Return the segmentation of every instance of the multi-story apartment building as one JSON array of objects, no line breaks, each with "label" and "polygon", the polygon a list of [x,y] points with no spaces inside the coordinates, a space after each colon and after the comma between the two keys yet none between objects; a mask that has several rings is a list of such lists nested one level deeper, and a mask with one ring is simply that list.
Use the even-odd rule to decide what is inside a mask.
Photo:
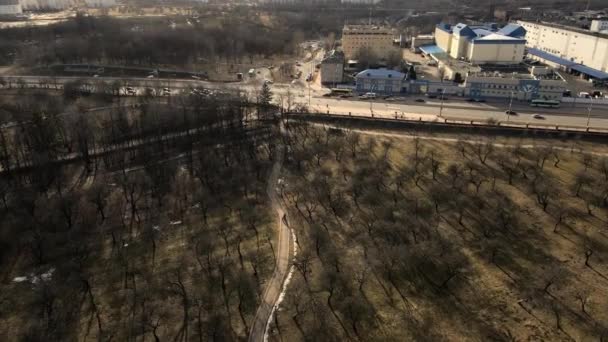
[{"label": "multi-story apartment building", "polygon": [[342,38],[342,49],[347,59],[353,59],[361,49],[368,49],[374,53],[378,58],[386,58],[391,52],[396,50],[393,46],[393,41],[395,37],[395,31],[389,28],[370,25],[347,25],[343,27]]},{"label": "multi-story apartment building", "polygon": [[342,83],[343,79],[344,71],[344,56],[341,52],[334,50],[327,53],[321,64],[320,71],[321,79],[321,83],[325,85],[333,85],[337,84]]}]

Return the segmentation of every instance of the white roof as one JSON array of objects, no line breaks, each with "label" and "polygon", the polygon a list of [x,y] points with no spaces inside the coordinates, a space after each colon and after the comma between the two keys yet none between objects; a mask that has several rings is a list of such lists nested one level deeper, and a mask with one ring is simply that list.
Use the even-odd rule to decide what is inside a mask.
[{"label": "white roof", "polygon": [[518,38],[514,38],[509,36],[493,33],[477,39],[478,40],[519,40]]}]

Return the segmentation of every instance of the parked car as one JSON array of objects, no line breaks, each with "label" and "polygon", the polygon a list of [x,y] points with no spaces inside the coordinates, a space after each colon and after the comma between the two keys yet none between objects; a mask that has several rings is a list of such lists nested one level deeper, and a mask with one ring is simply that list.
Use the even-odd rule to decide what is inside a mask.
[{"label": "parked car", "polygon": [[423,99],[419,99],[421,98],[417,99],[416,98],[415,102],[423,103],[427,102]]},{"label": "parked car", "polygon": [[516,115],[518,114],[514,111],[512,110],[508,110],[504,112],[508,115]]},{"label": "parked car", "polygon": [[545,117],[539,114],[536,114],[534,115],[533,116],[534,119],[544,120],[545,118]]}]

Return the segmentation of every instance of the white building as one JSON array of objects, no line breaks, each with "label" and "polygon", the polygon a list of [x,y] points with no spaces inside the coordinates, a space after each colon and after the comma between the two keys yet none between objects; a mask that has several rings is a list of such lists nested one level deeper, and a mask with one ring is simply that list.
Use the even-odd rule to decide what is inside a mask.
[{"label": "white building", "polygon": [[593,32],[599,32],[608,31],[608,20],[592,20],[590,27],[590,31]]},{"label": "white building", "polygon": [[13,15],[20,14],[22,13],[22,9],[21,5],[18,0],[0,0],[0,15]]},{"label": "white building", "polygon": [[517,22],[527,30],[526,38],[528,47],[542,51],[577,64],[581,64],[587,67],[603,72],[608,71],[608,34],[604,34],[560,25],[542,22],[542,23],[522,21]]},{"label": "white building", "polygon": [[420,46],[428,45],[434,43],[435,37],[432,35],[419,35],[417,36],[412,38],[411,46],[411,50],[414,52],[419,52],[420,50]]},{"label": "white building", "polygon": [[526,41],[522,38],[526,32],[521,26],[511,24],[506,26],[499,30],[495,24],[487,25],[472,26],[461,23],[452,27],[451,25],[441,24],[437,25],[435,32],[435,39],[436,45],[453,59],[467,61],[474,64],[517,64],[523,61]]}]

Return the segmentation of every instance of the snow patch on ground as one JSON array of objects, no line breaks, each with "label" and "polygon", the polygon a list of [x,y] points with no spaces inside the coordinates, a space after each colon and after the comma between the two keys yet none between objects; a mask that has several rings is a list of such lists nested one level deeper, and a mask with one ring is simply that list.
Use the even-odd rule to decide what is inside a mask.
[{"label": "snow patch on ground", "polygon": [[292,236],[294,253],[291,265],[289,269],[288,274],[284,282],[282,287],[281,292],[275,304],[272,309],[267,322],[264,334],[264,342],[268,342],[270,326],[276,314],[276,311],[280,311],[279,308],[286,294],[288,286],[293,276],[295,269],[295,259],[298,253],[296,240],[296,236],[294,230],[290,228],[290,232]]},{"label": "snow patch on ground", "polygon": [[181,225],[182,223],[182,221],[180,220],[176,220],[178,221],[172,221],[171,220],[170,225]]},{"label": "snow patch on ground", "polygon": [[32,273],[28,276],[20,276],[13,278],[13,282],[20,283],[28,281],[33,284],[37,284],[41,281],[48,281],[52,279],[52,275],[54,274],[55,270],[55,268],[50,268],[47,272],[36,275]]}]

